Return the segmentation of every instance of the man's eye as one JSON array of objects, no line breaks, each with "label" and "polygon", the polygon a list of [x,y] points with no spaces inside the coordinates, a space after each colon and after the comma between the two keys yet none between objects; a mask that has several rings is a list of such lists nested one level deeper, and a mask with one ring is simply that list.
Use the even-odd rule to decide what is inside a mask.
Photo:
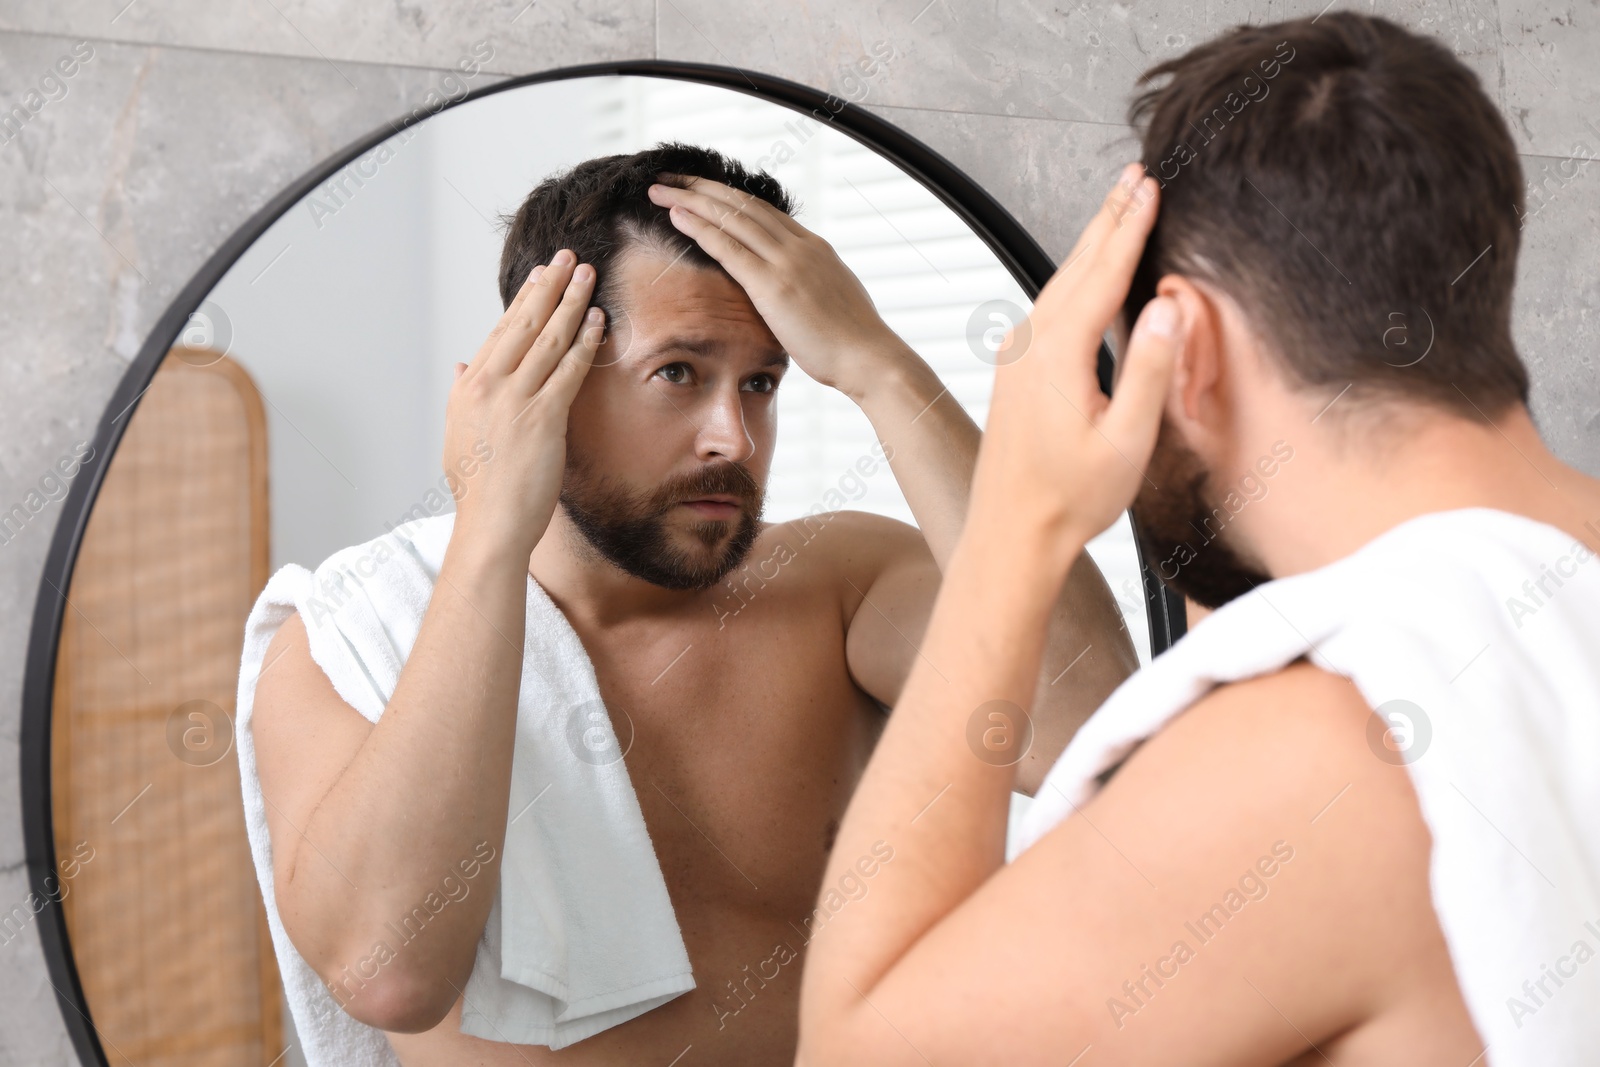
[{"label": "man's eye", "polygon": [[657,371],[657,375],[662,375],[670,382],[674,384],[680,384],[687,380],[687,375],[689,368],[687,364],[680,362],[664,365]]},{"label": "man's eye", "polygon": [[777,386],[777,379],[773,376],[769,374],[760,374],[751,379],[750,384],[754,387],[753,391],[760,393],[771,393]]}]

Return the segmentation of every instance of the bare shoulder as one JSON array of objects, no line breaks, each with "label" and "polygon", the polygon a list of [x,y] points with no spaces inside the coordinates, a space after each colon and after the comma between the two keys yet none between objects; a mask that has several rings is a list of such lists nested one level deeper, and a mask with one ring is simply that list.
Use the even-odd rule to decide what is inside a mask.
[{"label": "bare shoulder", "polygon": [[251,731],[258,746],[275,740],[281,721],[288,715],[294,696],[302,693],[311,681],[307,669],[318,669],[310,653],[308,635],[299,611],[292,611],[280,625],[267,646],[257,678],[251,718]]},{"label": "bare shoulder", "polygon": [[252,715],[252,732],[257,745],[293,744],[297,748],[313,748],[351,734],[363,727],[370,731],[371,724],[339,696],[328,677],[312,656],[305,624],[298,612],[291,612],[269,642],[257,682]]},{"label": "bare shoulder", "polygon": [[[1118,845],[1191,925],[1181,928],[1204,942],[1209,964],[1238,986],[1229,997],[1236,1027],[1269,1033],[1289,1019],[1326,1053],[1336,1045],[1352,1056],[1379,1038],[1470,1060],[1480,1051],[1460,998],[1431,899],[1429,872],[1431,841],[1406,767],[1384,756],[1382,725],[1352,681],[1300,661],[1274,673],[1214,689],[1143,744],[1082,811],[1099,834]],[[1410,1062],[1435,1062],[1430,1054]]]},{"label": "bare shoulder", "polygon": [[[1364,740],[1371,709],[1350,679],[1318,668],[1302,658],[1275,672],[1217,687],[1202,697],[1150,740],[1148,747],[1152,755],[1177,746],[1222,745],[1263,758],[1287,760],[1292,751],[1309,745],[1312,752],[1325,749],[1318,761],[1351,772],[1396,768],[1395,764],[1376,761]],[[1386,777],[1398,780],[1406,778],[1403,770]]]},{"label": "bare shoulder", "polygon": [[915,526],[894,518],[870,512],[854,510],[839,510],[805,515],[783,522],[768,525],[762,535],[763,541],[771,537],[773,544],[784,543],[796,548],[803,546],[814,547],[820,555],[843,561],[880,559],[926,546],[920,530]]},{"label": "bare shoulder", "polygon": [[[1101,790],[985,882],[919,942],[872,992],[870,1020],[898,1020],[881,1045],[907,1064],[901,1045],[947,1049],[974,1062],[1059,1064],[1080,1061],[1091,1047],[1096,1063],[1302,1064],[1457,1067],[1477,1061],[1482,1050],[1463,1005],[1431,903],[1428,874],[1429,840],[1405,771],[1376,756],[1367,745],[1367,721],[1375,718],[1351,683],[1301,663],[1269,675],[1216,689],[1138,747]],[[942,818],[966,817],[953,807]]]},{"label": "bare shoulder", "polygon": [[1234,828],[1227,837],[1247,838],[1253,829],[1320,843],[1318,849],[1339,860],[1354,859],[1345,850],[1358,845],[1363,863],[1411,860],[1419,848],[1425,861],[1428,840],[1406,767],[1381,757],[1371,729],[1378,720],[1353,682],[1301,660],[1275,672],[1213,689],[1146,741],[1092,802],[1125,815],[1150,814],[1182,797],[1186,812],[1164,817],[1220,823]]},{"label": "bare shoulder", "polygon": [[[805,559],[807,572],[818,581],[832,580],[845,591],[844,600],[853,608],[860,600],[859,593],[887,571],[903,567],[929,569],[937,576],[938,567],[918,527],[881,514],[854,510],[841,510],[804,516],[769,526],[761,535],[770,557]],[[850,595],[853,586],[857,595]]]}]

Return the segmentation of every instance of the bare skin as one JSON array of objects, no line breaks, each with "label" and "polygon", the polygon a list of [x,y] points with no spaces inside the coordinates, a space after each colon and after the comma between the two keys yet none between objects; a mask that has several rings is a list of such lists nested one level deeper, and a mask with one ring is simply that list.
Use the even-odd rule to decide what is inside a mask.
[{"label": "bare skin", "polygon": [[[523,291],[452,391],[444,465],[489,439],[495,455],[458,495],[457,521],[422,628],[383,717],[372,725],[339,698],[308,654],[304,622],[292,616],[269,647],[252,725],[274,849],[277,901],[288,934],[352,1016],[384,1030],[406,1067],[448,1064],[788,1063],[794,1059],[801,954],[840,817],[914,659],[946,558],[958,539],[979,435],[933,375],[886,331],[813,236],[794,230],[733,267],[731,247],[707,248],[731,274],[677,267],[643,249],[624,258],[630,314],[599,343],[582,319],[593,277],[560,257]],[[694,967],[697,988],[659,1008],[560,1051],[476,1039],[459,1033],[462,994],[493,893],[474,888],[363,982],[348,977],[390,921],[409,912],[446,871],[487,841],[497,855],[504,840],[527,572],[550,594],[583,640],[619,734],[634,733],[626,761]],[[785,355],[858,400],[879,434],[921,529],[862,513],[837,511],[763,528],[743,567],[707,590],[670,590],[633,577],[592,552],[555,499],[568,446],[631,487],[648,490],[707,465],[736,464],[763,485],[776,432],[769,379],[782,376]],[[1103,578],[1091,562],[1075,567],[1052,613],[1052,647],[1036,676],[1036,739],[1018,786],[1030,790],[1081,720],[1138,663]],[[715,556],[732,532],[708,546],[694,532],[730,509],[679,504],[666,517],[674,545]],[[703,182],[678,208],[703,220],[742,194]],[[747,213],[696,237],[704,246],[751,223]],[[815,280],[808,289],[774,298],[782,272]],[[474,887],[497,885],[493,859],[474,876]]]},{"label": "bare skin", "polygon": [[[1093,390],[1094,347],[1121,305],[1155,214],[1155,182],[1114,189],[1034,308],[1029,357],[1001,369],[974,480],[972,516],[948,565],[918,660],[848,810],[826,878],[869,841],[892,841],[898,858],[810,949],[802,977],[800,1067],[954,1064],[1310,1064],[1462,1067],[1483,1061],[1484,1047],[1465,1009],[1431,900],[1430,840],[1407,769],[1375,758],[1366,739],[1374,715],[1352,683],[1304,663],[1211,691],[1135,750],[1105,787],[1008,865],[1003,861],[1010,770],[977,762],[959,743],[959,729],[975,702],[1000,696],[1022,701],[1030,690],[1055,574],[1065,574],[1098,521],[1133,501],[1163,412],[1220,483],[1235,481],[1277,439],[1293,440],[1296,459],[1224,535],[1244,559],[1275,577],[1305,572],[1345,556],[1406,518],[1462,507],[1492,507],[1549,523],[1600,552],[1600,482],[1564,465],[1546,448],[1523,405],[1513,404],[1491,424],[1405,402],[1316,420],[1333,397],[1291,388],[1259,345],[1238,305],[1207,283],[1167,274],[1132,334],[1118,321],[1119,379],[1109,404]],[[1269,889],[1203,942],[1188,928],[1253,870]],[[1181,312],[1170,337],[1149,329],[1151,312],[1165,300]],[[1051,402],[1051,383],[1077,404],[1084,419]],[[1003,524],[987,519],[998,500],[1015,501]]]}]

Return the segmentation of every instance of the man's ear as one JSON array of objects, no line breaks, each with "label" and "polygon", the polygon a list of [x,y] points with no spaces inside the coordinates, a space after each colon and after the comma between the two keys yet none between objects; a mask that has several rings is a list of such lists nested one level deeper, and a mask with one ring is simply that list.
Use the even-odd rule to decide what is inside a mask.
[{"label": "man's ear", "polygon": [[1178,423],[1202,423],[1213,425],[1216,414],[1217,392],[1222,376],[1220,342],[1221,336],[1217,310],[1206,292],[1181,275],[1168,274],[1159,281],[1155,294],[1178,300],[1182,308],[1182,328],[1167,408],[1169,418]]}]

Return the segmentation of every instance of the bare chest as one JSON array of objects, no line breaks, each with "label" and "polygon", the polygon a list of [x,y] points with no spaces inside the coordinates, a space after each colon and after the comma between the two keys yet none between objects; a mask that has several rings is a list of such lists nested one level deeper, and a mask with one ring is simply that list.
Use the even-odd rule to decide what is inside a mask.
[{"label": "bare chest", "polygon": [[559,1062],[581,1067],[648,1062],[712,1065],[789,1064],[794,1056],[800,973],[826,862],[838,824],[884,723],[884,712],[853,683],[846,666],[843,625],[832,600],[800,590],[751,602],[734,617],[708,611],[704,621],[594,633],[577,627],[594,667],[694,970],[697,988],[646,1014],[562,1051],[485,1042],[459,1033],[459,1005],[442,1024],[425,1035],[390,1035],[406,1067],[469,1062],[514,1067]]},{"label": "bare chest", "polygon": [[750,603],[737,616],[709,613],[698,623],[599,635],[582,634],[671,894],[679,911],[753,909],[760,915],[810,908],[839,821],[882,728],[885,713],[855,685],[846,667],[844,627],[831,599],[798,591]]}]

